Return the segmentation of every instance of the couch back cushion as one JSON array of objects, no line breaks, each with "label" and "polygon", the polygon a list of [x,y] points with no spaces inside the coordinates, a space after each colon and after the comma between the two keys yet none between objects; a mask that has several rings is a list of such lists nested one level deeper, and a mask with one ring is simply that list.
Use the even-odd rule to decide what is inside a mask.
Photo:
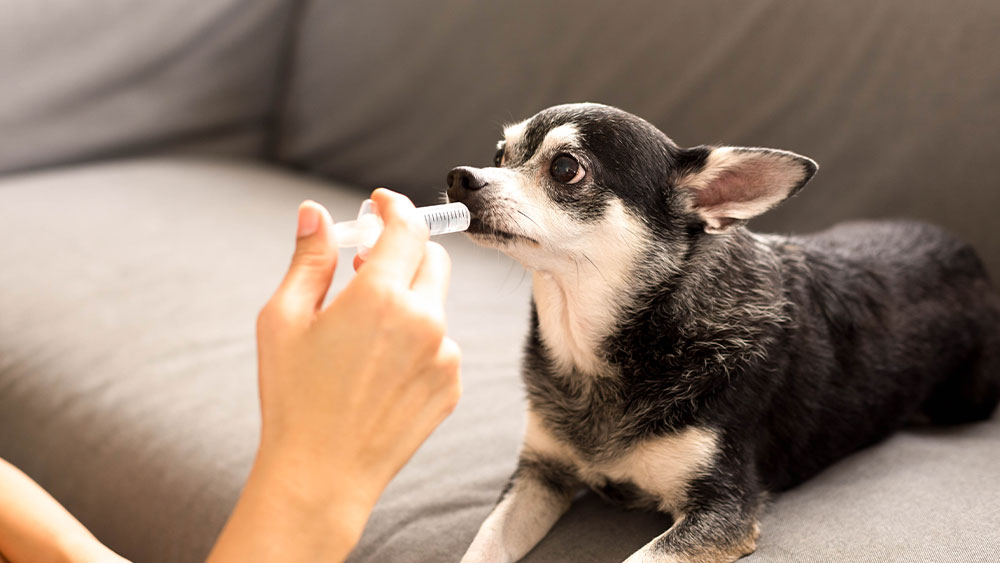
[{"label": "couch back cushion", "polygon": [[286,41],[291,3],[283,0],[181,0],[166,2],[136,2],[132,0],[93,0],[70,2],[63,0],[0,0],[0,173],[74,161],[195,145],[230,153],[249,154],[262,152],[266,111],[273,99],[282,40]]},{"label": "couch back cushion", "polygon": [[944,224],[976,243],[1000,275],[1000,239],[991,228],[1000,205],[1000,183],[993,172],[1000,145],[1000,32],[1000,3],[993,0],[898,0],[883,3],[855,0],[816,2],[646,0],[631,2],[601,2],[512,0],[507,2],[312,0],[303,19],[279,143],[281,158],[340,179],[402,189],[424,202],[436,198],[452,165],[490,163],[502,123],[519,120],[548,105],[572,101],[595,101],[616,105],[649,119],[681,145],[720,143],[786,148],[813,157],[821,164],[818,176],[797,198],[754,222],[760,230],[808,230],[856,217],[905,216],[929,219]]}]

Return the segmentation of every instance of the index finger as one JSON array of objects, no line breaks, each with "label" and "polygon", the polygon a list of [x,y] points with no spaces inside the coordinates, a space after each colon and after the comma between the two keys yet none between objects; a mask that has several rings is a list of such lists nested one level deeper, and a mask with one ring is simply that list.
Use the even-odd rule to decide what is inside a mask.
[{"label": "index finger", "polygon": [[379,277],[391,282],[409,287],[424,257],[425,245],[429,238],[429,231],[425,222],[414,212],[415,207],[407,197],[380,187],[373,193],[371,198],[377,205],[384,224],[383,230],[365,262],[363,274]]},{"label": "index finger", "polygon": [[447,252],[441,245],[434,242],[426,242],[425,247],[425,255],[414,277],[411,288],[416,293],[424,296],[427,301],[438,306],[443,306],[447,296],[451,267],[451,261]]}]

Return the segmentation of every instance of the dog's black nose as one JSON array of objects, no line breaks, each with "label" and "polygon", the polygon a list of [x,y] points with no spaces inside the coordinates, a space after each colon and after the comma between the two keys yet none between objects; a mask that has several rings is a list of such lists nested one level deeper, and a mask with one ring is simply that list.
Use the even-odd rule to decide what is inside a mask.
[{"label": "dog's black nose", "polygon": [[486,186],[487,182],[480,177],[472,168],[463,166],[452,169],[447,176],[447,193],[449,200],[453,202],[462,201],[472,192],[478,191]]}]

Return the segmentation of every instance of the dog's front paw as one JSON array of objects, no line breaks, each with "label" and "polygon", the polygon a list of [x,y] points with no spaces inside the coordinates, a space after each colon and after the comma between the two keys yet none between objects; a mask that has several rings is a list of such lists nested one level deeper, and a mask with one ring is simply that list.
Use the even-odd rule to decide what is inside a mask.
[{"label": "dog's front paw", "polygon": [[624,563],[682,563],[683,559],[671,554],[661,553],[653,553],[649,550],[644,548],[636,552],[627,559]]},{"label": "dog's front paw", "polygon": [[624,563],[682,563],[686,560],[674,554],[661,552],[657,553],[647,547],[632,554]]},{"label": "dog's front paw", "polygon": [[461,563],[515,563],[499,554],[488,554],[467,552],[461,560]]},{"label": "dog's front paw", "polygon": [[461,563],[515,563],[513,559],[508,555],[502,547],[491,542],[475,542],[470,547],[461,560]]}]

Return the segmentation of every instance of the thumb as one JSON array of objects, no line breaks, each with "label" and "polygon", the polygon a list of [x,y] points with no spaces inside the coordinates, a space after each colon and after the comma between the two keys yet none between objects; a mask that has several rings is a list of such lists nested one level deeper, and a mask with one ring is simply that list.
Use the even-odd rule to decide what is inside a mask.
[{"label": "thumb", "polygon": [[302,203],[299,208],[296,246],[290,267],[275,296],[286,313],[297,315],[311,315],[320,307],[329,288],[337,262],[338,252],[333,236],[333,223],[326,209],[316,202],[308,200]]}]

